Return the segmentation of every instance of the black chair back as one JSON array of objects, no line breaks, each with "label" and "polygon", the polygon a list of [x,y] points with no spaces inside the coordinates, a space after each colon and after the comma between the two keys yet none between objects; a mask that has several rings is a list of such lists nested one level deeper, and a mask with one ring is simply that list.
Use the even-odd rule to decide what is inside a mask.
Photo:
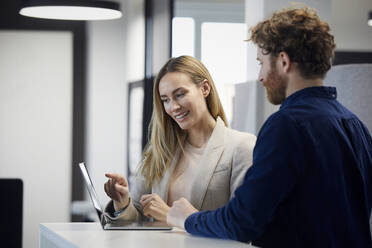
[{"label": "black chair back", "polygon": [[22,248],[22,236],[23,214],[23,183],[21,179],[10,179],[0,178],[0,195],[2,199],[0,206],[0,235],[1,247]]}]

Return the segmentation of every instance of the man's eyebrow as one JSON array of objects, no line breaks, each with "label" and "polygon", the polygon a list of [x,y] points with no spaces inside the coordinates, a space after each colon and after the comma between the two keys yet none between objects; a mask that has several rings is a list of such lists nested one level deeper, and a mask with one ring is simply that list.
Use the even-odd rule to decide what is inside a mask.
[{"label": "man's eyebrow", "polygon": [[[176,94],[174,93],[181,89],[183,88],[181,87],[178,88],[172,91],[172,94]],[[165,95],[160,95],[160,97],[168,97]]]}]

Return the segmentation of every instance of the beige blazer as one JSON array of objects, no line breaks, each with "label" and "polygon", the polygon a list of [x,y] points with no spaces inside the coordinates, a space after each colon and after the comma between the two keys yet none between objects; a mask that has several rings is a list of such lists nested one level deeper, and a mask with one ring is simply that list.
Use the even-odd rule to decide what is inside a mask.
[{"label": "beige blazer", "polygon": [[[241,184],[246,171],[252,163],[252,155],[256,140],[255,136],[251,134],[241,132],[225,127],[222,120],[218,117],[216,125],[207,144],[201,159],[197,175],[192,181],[191,198],[187,199],[197,210],[212,210],[220,207],[226,204],[233,196],[235,190]],[[166,203],[168,195],[168,186],[169,180],[178,161],[180,152],[178,151],[170,167],[165,173],[161,181],[153,185],[152,188],[146,188],[144,178],[138,175],[135,179],[130,190],[131,200],[129,206],[115,219],[143,219],[142,207],[139,201],[143,194],[157,193]],[[111,200],[106,207],[104,212],[113,213],[113,205]]]}]

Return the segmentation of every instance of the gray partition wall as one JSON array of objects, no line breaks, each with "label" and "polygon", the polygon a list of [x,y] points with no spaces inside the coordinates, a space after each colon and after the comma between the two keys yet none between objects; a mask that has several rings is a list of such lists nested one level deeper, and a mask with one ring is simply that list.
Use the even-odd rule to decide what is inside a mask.
[{"label": "gray partition wall", "polygon": [[337,88],[338,100],[346,107],[358,116],[372,133],[372,64],[348,64],[346,65],[337,65],[332,67],[324,80],[324,84],[328,86],[334,86]]},{"label": "gray partition wall", "polygon": [[[324,84],[328,86],[335,86],[337,89],[337,99],[346,107],[358,116],[361,121],[365,124],[371,133],[372,131],[372,64],[348,64],[344,65],[337,65],[332,67],[324,80]],[[372,232],[372,215],[370,220],[371,234]]]}]

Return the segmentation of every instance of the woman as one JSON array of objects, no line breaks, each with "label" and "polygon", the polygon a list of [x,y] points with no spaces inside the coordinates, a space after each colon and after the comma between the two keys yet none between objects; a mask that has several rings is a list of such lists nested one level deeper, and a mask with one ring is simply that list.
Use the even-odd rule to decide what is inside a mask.
[{"label": "woman", "polygon": [[240,132],[227,128],[227,121],[213,81],[208,71],[200,61],[190,56],[182,56],[169,60],[160,71],[154,82],[154,107],[151,123],[151,137],[144,150],[142,162],[130,193],[127,181],[124,177],[117,174],[105,174],[109,178],[105,185],[105,191],[112,200],[106,207],[105,211],[116,219],[140,219],[144,216],[153,218],[165,222],[167,214],[172,203],[182,197],[186,199],[198,210],[211,210],[225,205],[233,195],[234,191],[241,182],[246,171],[252,162],[252,154],[256,139],[254,135]]}]

